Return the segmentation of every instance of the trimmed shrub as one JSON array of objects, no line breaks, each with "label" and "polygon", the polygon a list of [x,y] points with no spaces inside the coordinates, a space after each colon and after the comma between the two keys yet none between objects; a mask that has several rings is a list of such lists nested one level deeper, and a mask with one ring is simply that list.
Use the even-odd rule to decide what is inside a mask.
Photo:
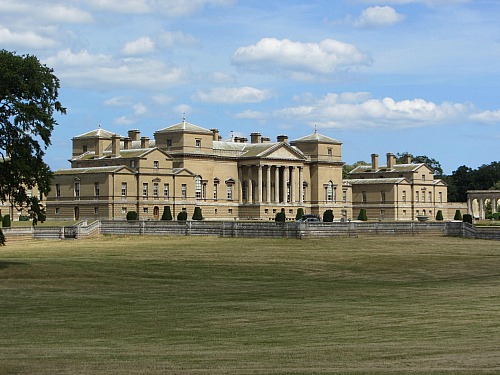
[{"label": "trimmed shrub", "polygon": [[454,220],[457,220],[462,221],[462,216],[461,211],[457,209],[454,217]]},{"label": "trimmed shrub", "polygon": [[19,221],[26,222],[30,220],[30,217],[26,215],[20,215],[19,217]]},{"label": "trimmed shrub", "polygon": [[304,214],[305,214],[303,208],[299,208],[298,207],[297,212],[295,219],[297,220],[301,219]]},{"label": "trimmed shrub", "polygon": [[164,209],[161,219],[162,220],[171,221],[173,218],[171,213],[170,206],[165,206]]},{"label": "trimmed shrub", "polygon": [[200,207],[195,207],[194,212],[192,218],[192,220],[203,220],[202,211]]},{"label": "trimmed shrub", "polygon": [[436,215],[436,221],[442,221],[444,220],[442,210],[438,210],[437,214]]},{"label": "trimmed shrub", "polygon": [[180,211],[177,216],[177,220],[180,221],[186,221],[187,219],[187,211]]},{"label": "trimmed shrub", "polygon": [[333,210],[329,209],[323,213],[323,222],[333,222],[334,217]]},{"label": "trimmed shrub", "polygon": [[7,228],[11,227],[11,222],[10,215],[6,214],[8,215],[5,215],[2,219],[2,227],[6,227]]},{"label": "trimmed shrub", "polygon": [[0,246],[5,246],[5,237],[1,229],[0,230]]},{"label": "trimmed shrub", "polygon": [[366,221],[368,220],[366,212],[366,209],[362,209],[364,208],[360,209],[360,211],[357,219],[361,221]]},{"label": "trimmed shrub", "polygon": [[130,221],[138,220],[138,213],[135,211],[130,211],[128,212],[127,213],[126,218],[129,222]]},{"label": "trimmed shrub", "polygon": [[284,208],[282,208],[280,212],[276,214],[275,218],[275,222],[285,222],[286,220],[286,216]]},{"label": "trimmed shrub", "polygon": [[464,214],[462,219],[464,223],[465,222],[466,222],[470,224],[473,224],[473,218],[471,214]]}]

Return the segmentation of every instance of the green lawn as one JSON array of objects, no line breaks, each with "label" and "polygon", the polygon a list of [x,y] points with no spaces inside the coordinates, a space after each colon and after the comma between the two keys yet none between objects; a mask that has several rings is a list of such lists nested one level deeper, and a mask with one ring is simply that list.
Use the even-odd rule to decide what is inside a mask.
[{"label": "green lawn", "polygon": [[495,374],[500,373],[500,242],[434,237],[404,237],[342,238],[314,240],[252,239],[229,239],[198,237],[127,237],[105,236],[87,240],[11,242],[0,250],[0,374],[311,374],[330,373]]}]

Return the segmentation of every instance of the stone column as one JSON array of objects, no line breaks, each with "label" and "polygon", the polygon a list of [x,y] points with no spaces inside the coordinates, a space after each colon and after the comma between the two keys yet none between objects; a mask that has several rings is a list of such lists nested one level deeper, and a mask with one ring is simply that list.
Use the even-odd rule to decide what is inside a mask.
[{"label": "stone column", "polygon": [[253,192],[252,177],[253,179],[252,172],[252,166],[248,166],[248,179],[247,198],[247,203],[252,204],[253,204]]},{"label": "stone column", "polygon": [[494,195],[493,194],[492,201],[492,212],[493,214],[497,212],[497,197]]},{"label": "stone column", "polygon": [[269,203],[271,202],[271,166],[269,165],[267,166],[266,181],[266,202]]},{"label": "stone column", "polygon": [[289,178],[289,167],[287,166],[286,165],[283,169],[283,178],[282,191],[283,203],[287,204],[288,203],[287,196],[287,190],[288,186],[287,185]]},{"label": "stone column", "polygon": [[296,199],[295,194],[296,194],[295,183],[295,167],[292,166],[291,168],[290,183],[290,189],[291,203],[295,203]]},{"label": "stone column", "polygon": [[258,204],[262,204],[263,196],[263,191],[262,170],[262,165],[259,165],[258,168],[258,182],[257,186],[258,192]]},{"label": "stone column", "polygon": [[298,167],[299,173],[299,201],[302,205],[303,201],[303,167]]},{"label": "stone column", "polygon": [[484,201],[482,197],[479,200],[479,216],[480,220],[484,220],[485,218]]},{"label": "stone column", "polygon": [[276,204],[279,203],[279,196],[280,188],[279,190],[280,185],[279,180],[280,170],[279,172],[280,167],[276,165],[275,170],[275,202]]},{"label": "stone column", "polygon": [[239,166],[238,169],[238,200],[239,204],[242,204],[243,200],[242,199],[242,189],[243,179],[242,166]]},{"label": "stone column", "polygon": [[471,201],[471,198],[468,194],[467,199],[467,208],[468,214],[474,215],[473,214],[473,213]]}]

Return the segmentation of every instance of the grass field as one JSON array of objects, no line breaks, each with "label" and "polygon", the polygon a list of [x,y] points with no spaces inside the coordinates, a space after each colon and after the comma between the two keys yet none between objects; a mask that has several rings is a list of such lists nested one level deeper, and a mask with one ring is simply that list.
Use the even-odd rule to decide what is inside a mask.
[{"label": "grass field", "polygon": [[11,242],[0,250],[0,374],[362,374],[410,373],[415,374],[500,374],[500,242],[437,237],[408,237],[340,238],[324,240],[232,239],[193,237],[124,237],[106,236],[88,240]]}]

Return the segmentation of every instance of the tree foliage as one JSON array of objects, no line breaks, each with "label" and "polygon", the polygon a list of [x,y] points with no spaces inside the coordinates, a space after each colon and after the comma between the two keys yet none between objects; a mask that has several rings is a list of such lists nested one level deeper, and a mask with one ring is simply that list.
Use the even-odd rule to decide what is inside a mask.
[{"label": "tree foliage", "polygon": [[323,213],[323,222],[333,222],[334,218],[333,210],[329,209]]},{"label": "tree foliage", "polygon": [[64,114],[66,110],[57,99],[60,85],[59,79],[53,74],[53,70],[44,65],[34,56],[27,55],[21,56],[1,49],[0,57],[0,201],[9,203],[18,209],[26,208],[30,213],[34,224],[45,219],[44,209],[40,204],[39,197],[32,196],[27,192],[37,185],[40,194],[46,195],[49,191],[52,174],[50,168],[43,160],[46,148],[51,144],[50,139],[54,127],[57,123],[54,116],[57,112]]},{"label": "tree foliage", "polygon": [[464,165],[461,166],[450,175],[445,177],[444,179],[448,186],[448,200],[454,202],[465,202],[467,199],[467,190],[486,190],[500,188],[500,162],[493,162],[489,164],[485,164],[476,169],[473,169]]},{"label": "tree foliage", "polygon": [[366,165],[370,165],[370,163],[363,161],[358,161],[353,164],[344,164],[342,169],[343,179],[349,179],[349,173],[357,167],[360,166]]}]

